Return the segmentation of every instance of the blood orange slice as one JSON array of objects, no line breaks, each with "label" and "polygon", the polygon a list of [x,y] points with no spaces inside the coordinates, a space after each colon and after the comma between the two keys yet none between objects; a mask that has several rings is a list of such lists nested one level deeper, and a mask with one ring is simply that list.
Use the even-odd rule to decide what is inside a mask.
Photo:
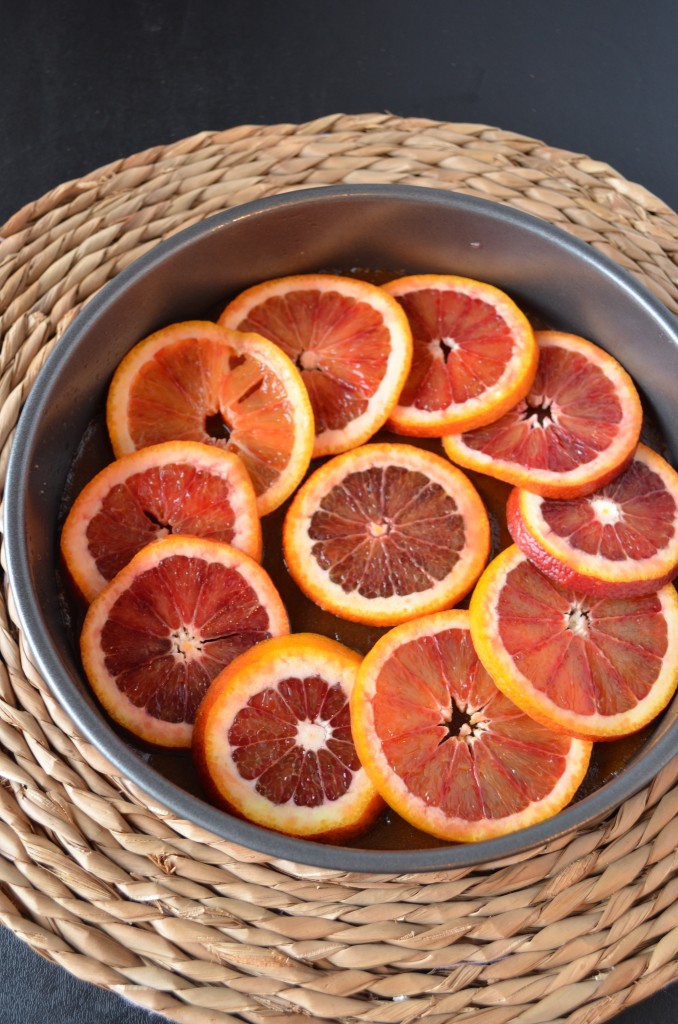
[{"label": "blood orange slice", "polygon": [[441,457],[407,444],[370,444],[335,457],[315,471],[300,488],[287,511],[283,529],[283,548],[288,570],[302,590],[321,607],[345,619],[378,625],[389,625],[454,604],[472,588],[489,555],[490,537],[488,517],[479,495],[465,475]]},{"label": "blood orange slice", "polygon": [[287,615],[273,583],[258,562],[227,544],[195,537],[175,535],[150,543],[134,556],[89,606],[81,634],[81,651],[84,668],[94,692],[110,716],[133,735],[158,747],[190,748],[195,713],[213,677],[243,651],[267,638],[289,632]]},{"label": "blood orange slice", "polygon": [[352,738],[349,701],[361,657],[333,640],[309,633],[271,639],[240,656],[217,676],[197,714],[193,746],[195,763],[212,800],[239,815],[273,830],[326,842],[348,841],[369,828],[384,808],[383,802],[360,764]]},{"label": "blood orange slice", "polygon": [[587,496],[567,500],[547,499],[518,487],[511,492],[507,505],[507,517],[510,533],[520,548],[541,571],[564,586],[585,593],[623,597],[652,593],[673,579],[678,572],[678,474],[661,456],[641,444],[629,466],[609,484]]},{"label": "blood orange slice", "polygon": [[471,631],[478,655],[500,689],[529,715],[555,729],[587,739],[606,739],[633,733],[655,718],[669,702],[678,685],[678,595],[671,584],[653,594],[632,598],[588,597],[563,587],[540,572],[515,545],[510,547],[493,560],[479,579],[470,602]]},{"label": "blood orange slice", "polygon": [[364,767],[388,804],[415,827],[450,841],[479,841],[521,829],[554,815],[572,799],[587,770],[592,744],[560,735],[532,720],[500,692],[479,661],[471,640],[468,611],[451,610],[420,618],[396,627],[379,639],[362,663],[350,703],[356,747]]},{"label": "blood orange slice", "polygon": [[536,333],[540,354],[537,376],[529,394],[510,411],[490,425],[466,432],[449,434],[442,439],[445,451],[453,462],[546,496],[567,498],[590,493],[609,482],[629,463],[638,442],[642,418],[640,401],[631,378],[616,360],[593,343],[573,335],[549,331]]},{"label": "blood orange slice", "polygon": [[400,278],[382,286],[403,306],[413,334],[413,357],[411,371],[387,425],[401,435],[434,436],[483,426],[499,418],[527,394],[535,378],[538,359],[538,349],[531,324],[509,296],[494,286],[466,278],[448,275],[424,274]]},{"label": "blood orange slice", "polygon": [[112,379],[107,402],[107,426],[116,457],[167,440],[193,440],[222,447],[241,457],[253,481],[261,516],[278,507],[294,490],[307,470],[312,450],[314,432],[311,405],[297,369],[277,346],[255,334],[244,335],[205,321],[191,321],[168,326],[138,343],[121,362]]},{"label": "blood orange slice", "polygon": [[310,397],[315,419],[314,457],[339,453],[364,443],[385,423],[396,402],[409,370],[412,353],[411,333],[405,315],[397,302],[377,286],[362,280],[327,274],[306,274],[268,281],[244,291],[226,307],[218,320],[222,325],[242,331],[255,331],[277,344],[299,368]]},{"label": "blood orange slice", "polygon": [[61,552],[69,575],[86,601],[90,602],[129,560],[149,542],[170,534],[190,534],[230,543],[259,561],[262,551],[261,529],[253,486],[242,461],[229,451],[197,442],[173,441],[143,448],[108,465],[88,483],[78,495],[67,516],[61,533]]}]

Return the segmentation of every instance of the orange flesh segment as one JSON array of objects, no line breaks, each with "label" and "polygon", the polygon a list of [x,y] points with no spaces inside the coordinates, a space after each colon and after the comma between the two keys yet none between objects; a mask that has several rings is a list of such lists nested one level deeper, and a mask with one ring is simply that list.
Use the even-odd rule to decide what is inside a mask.
[{"label": "orange flesh segment", "polygon": [[[327,801],[335,801],[348,792],[353,774],[361,768],[351,734],[348,696],[339,684],[332,684],[319,675],[303,678],[286,678],[250,698],[245,706],[235,714],[228,736],[236,769],[244,780],[256,780],[256,791],[275,804],[293,803],[301,807],[316,807]],[[331,733],[324,744],[315,749],[312,741],[316,730],[323,739],[327,731]],[[299,745],[300,728],[310,739],[309,746]]]},{"label": "orange flesh segment", "polygon": [[329,571],[330,578],[348,593],[357,592],[365,598],[388,597],[425,591],[450,572],[458,560],[465,536],[464,523],[453,498],[438,484],[423,474],[401,466],[378,466],[349,474],[328,492],[311,518],[308,534],[313,541],[312,553],[321,567]]},{"label": "orange flesh segment", "polygon": [[462,403],[480,395],[499,380],[514,349],[514,339],[506,322],[490,304],[478,298],[455,291],[430,288],[413,291],[397,297],[409,320],[413,335],[413,360],[410,375],[399,400],[400,404],[426,410],[442,410],[454,403]]},{"label": "orange flesh segment", "polygon": [[[446,816],[472,822],[517,814],[534,801],[547,796],[565,770],[571,741],[533,722],[500,693],[476,657],[468,630],[451,629],[405,643],[390,657],[378,674],[373,701],[375,727],[390,766],[417,799],[440,808]],[[446,723],[462,717],[467,722],[453,732]]]},{"label": "orange flesh segment", "polygon": [[199,704],[214,676],[238,654],[271,635],[269,616],[253,589],[233,567],[176,554],[140,573],[114,603],[103,626],[101,640],[107,670],[115,679],[119,689],[131,702],[151,715],[169,722],[192,722]]},{"label": "orange flesh segment", "polygon": [[318,433],[328,430],[339,430],[364,413],[385,372],[391,349],[390,336],[381,317],[369,304],[336,292],[309,288],[290,291],[284,295],[270,297],[254,307],[238,326],[238,330],[256,332],[276,343],[298,366],[310,397]]},{"label": "orange flesh segment", "polygon": [[647,695],[659,674],[668,643],[666,624],[659,599],[654,595],[634,599],[585,598],[568,591],[546,578],[525,560],[509,571],[498,602],[497,627],[502,642],[520,670],[537,690],[558,706],[581,715],[616,715],[632,708]]}]

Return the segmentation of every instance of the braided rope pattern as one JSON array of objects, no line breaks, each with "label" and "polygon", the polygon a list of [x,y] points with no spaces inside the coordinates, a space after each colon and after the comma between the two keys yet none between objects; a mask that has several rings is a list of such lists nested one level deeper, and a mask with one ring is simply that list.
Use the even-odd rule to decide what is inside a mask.
[{"label": "braided rope pattern", "polygon": [[[473,1021],[478,1024],[604,1021],[678,977],[678,757],[646,788],[598,826],[555,841],[530,855],[483,868],[396,876],[348,874],[277,861],[217,838],[153,804],[120,775],[79,733],[53,698],[30,659],[6,583],[0,607],[0,921],[38,951],[82,979],[110,989],[181,1024],[282,1024],[302,1014],[320,1020],[393,1024]],[[678,312],[678,217],[659,200],[603,163],[498,128],[368,114],[334,115],[303,125],[243,126],[222,132],[206,132],[120,160],[54,190],[20,210],[0,230],[0,474],[3,481],[16,418],[46,356],[83,304],[123,268],[162,239],[220,210],[273,193],[333,184],[400,183],[449,189],[498,201],[553,222],[606,254],[633,274],[673,312]]]}]

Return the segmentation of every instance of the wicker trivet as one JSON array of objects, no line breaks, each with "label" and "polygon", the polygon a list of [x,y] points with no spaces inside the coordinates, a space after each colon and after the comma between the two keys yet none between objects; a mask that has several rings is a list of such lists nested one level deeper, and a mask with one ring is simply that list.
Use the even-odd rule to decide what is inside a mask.
[{"label": "wicker trivet", "polygon": [[[599,826],[561,840],[525,859],[488,868],[403,876],[350,875],[275,861],[213,837],[157,807],[127,783],[74,729],[31,664],[7,594],[0,617],[0,921],[41,953],[76,975],[186,1024],[246,1021],[277,1024],[298,1015],[349,1022],[465,1021],[481,1024],[604,1021],[678,977],[678,758],[647,788]],[[0,231],[0,308],[3,340],[0,367],[0,471],[3,475],[18,411],[47,353],[84,302],[132,260],[170,234],[214,212],[259,197],[303,187],[343,183],[396,182],[456,190],[508,204],[551,221],[590,243],[630,271],[673,311],[678,311],[678,216],[655,197],[598,161],[495,128],[373,115],[327,117],[305,125],[246,126],[197,136],[124,159],[57,188],[20,211]]]}]

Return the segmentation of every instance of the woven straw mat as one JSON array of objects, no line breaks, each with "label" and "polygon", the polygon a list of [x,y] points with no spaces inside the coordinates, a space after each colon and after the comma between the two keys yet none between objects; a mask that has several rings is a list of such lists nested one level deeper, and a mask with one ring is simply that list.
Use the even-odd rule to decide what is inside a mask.
[{"label": "woven straw mat", "polygon": [[[531,857],[475,869],[397,876],[348,874],[277,861],[223,841],[149,803],[76,731],[39,676],[13,617],[11,594],[4,593],[0,626],[0,920],[36,950],[73,974],[184,1024],[248,1021],[275,1024],[300,1016],[349,1022],[472,1021],[477,1024],[604,1021],[678,977],[678,757],[650,785],[603,823],[538,850]],[[674,312],[678,311],[678,217],[655,197],[599,161],[494,127],[373,115],[335,115],[302,125],[245,126],[201,134],[129,157],[59,187],[17,212],[0,231],[0,312],[3,318],[0,376],[0,436],[2,477],[19,409],[47,354],[84,303],[124,267],[165,237],[217,211],[277,192],[340,183],[400,183],[448,189],[494,200],[541,217],[583,239],[631,272]]]}]

